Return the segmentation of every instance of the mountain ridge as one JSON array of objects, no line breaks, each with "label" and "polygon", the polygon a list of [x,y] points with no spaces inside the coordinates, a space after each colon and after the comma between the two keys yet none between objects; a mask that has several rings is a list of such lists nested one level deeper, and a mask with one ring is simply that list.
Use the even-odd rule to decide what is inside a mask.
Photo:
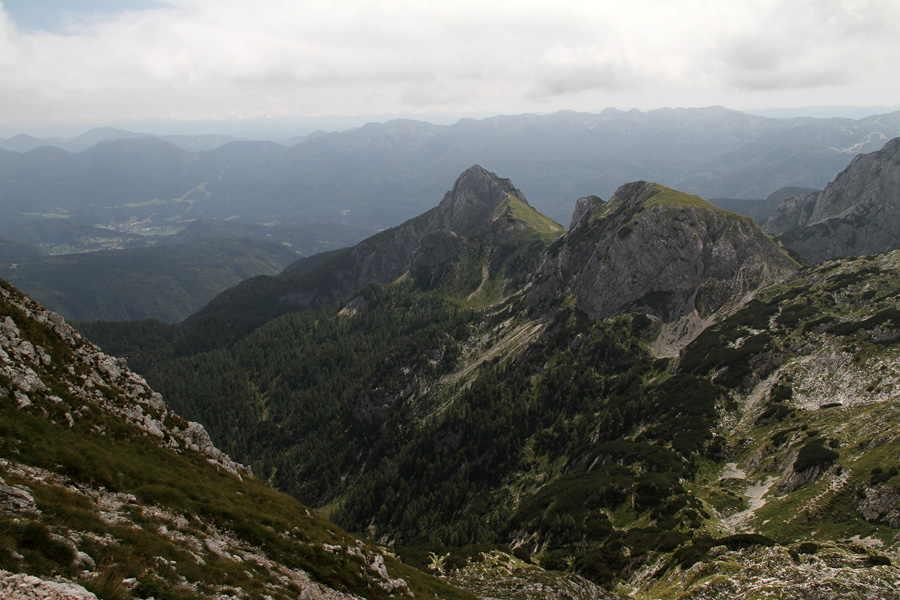
[{"label": "mountain ridge", "polygon": [[[179,327],[138,324],[83,324],[86,334],[124,352],[180,412],[209,426],[215,440],[266,479],[315,505],[347,528],[389,545],[405,562],[502,597],[549,570],[578,576],[638,598],[750,596],[763,585],[790,595],[804,589],[892,600],[900,577],[896,506],[900,498],[900,437],[896,383],[900,373],[899,251],[801,268],[749,218],[718,209],[700,198],[643,180],[623,185],[608,203],[595,196],[578,199],[568,233],[542,231],[514,188],[491,172],[472,166],[434,209],[319,263],[293,266],[290,276],[242,284],[245,306],[224,294],[227,311],[202,313]],[[275,304],[285,294],[315,292],[342,296],[321,308],[299,310]],[[353,280],[362,272],[391,274],[382,282]]]},{"label": "mountain ridge", "polygon": [[2,209],[6,220],[25,212],[65,214],[94,225],[148,220],[237,217],[249,221],[341,221],[381,229],[403,222],[428,209],[428,200],[444,192],[446,182],[474,163],[508,174],[529,194],[532,204],[558,222],[570,216],[568,200],[593,193],[609,198],[623,181],[650,180],[705,197],[760,198],[787,184],[821,189],[856,153],[873,151],[900,133],[900,112],[864,119],[768,119],[719,108],[701,109],[532,115],[461,121],[451,126],[401,122],[369,125],[355,130],[316,136],[291,147],[252,142],[235,142],[195,154],[159,140],[139,137],[115,142],[134,151],[169,148],[166,161],[157,155],[154,175],[105,166],[90,158],[98,152],[70,154],[47,146],[24,154],[0,150],[0,173],[6,183]]},{"label": "mountain ridge", "polygon": [[[465,294],[473,292],[484,279],[491,276],[489,261],[492,252],[514,237],[533,233],[535,239],[529,241],[541,245],[543,238],[562,234],[563,228],[535,211],[508,179],[504,179],[476,165],[463,172],[436,207],[409,221],[371,237],[351,248],[339,251],[309,271],[290,267],[272,279],[250,279],[215,300],[188,320],[201,320],[210,315],[243,314],[249,301],[257,305],[256,313],[263,313],[269,317],[291,310],[323,307],[349,295],[368,283],[389,283],[406,276],[439,280],[467,261],[477,263],[478,279],[475,285],[469,283]],[[475,254],[471,256],[464,254],[468,246]]]}]

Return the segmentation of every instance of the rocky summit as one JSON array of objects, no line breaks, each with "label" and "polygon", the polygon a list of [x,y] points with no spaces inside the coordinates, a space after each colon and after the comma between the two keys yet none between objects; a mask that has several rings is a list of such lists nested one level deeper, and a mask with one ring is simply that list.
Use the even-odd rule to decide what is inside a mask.
[{"label": "rocky summit", "polygon": [[761,288],[781,280],[796,271],[798,265],[763,233],[752,219],[721,210],[698,197],[686,195],[653,183],[635,182],[621,187],[608,203],[592,196],[578,201],[569,232],[552,246],[537,271],[527,299],[535,307],[550,307],[566,296],[575,296],[575,305],[593,319],[610,317],[624,312],[639,311],[659,318],[666,323],[681,322],[674,330],[681,330],[680,343],[688,341],[717,316],[743,305]]},{"label": "rocky summit", "polygon": [[[251,312],[260,313],[269,318],[289,311],[323,307],[345,298],[368,283],[390,283],[409,275],[434,286],[448,275],[454,275],[450,284],[460,294],[469,295],[490,281],[497,284],[501,295],[513,291],[509,280],[524,277],[541,249],[564,232],[564,228],[530,206],[521,192],[508,181],[476,165],[463,172],[438,206],[415,218],[367,239],[355,246],[336,253],[310,269],[290,267],[277,277],[252,279],[218,297],[195,316],[201,318],[217,314],[229,314],[242,317]],[[531,250],[519,262],[514,255],[531,244]]]},{"label": "rocky summit", "polygon": [[764,225],[766,232],[777,235],[782,244],[807,262],[813,263],[844,256],[854,256],[879,253],[900,248],[900,138],[894,138],[878,151],[858,156],[822,191],[791,197],[783,201]]}]

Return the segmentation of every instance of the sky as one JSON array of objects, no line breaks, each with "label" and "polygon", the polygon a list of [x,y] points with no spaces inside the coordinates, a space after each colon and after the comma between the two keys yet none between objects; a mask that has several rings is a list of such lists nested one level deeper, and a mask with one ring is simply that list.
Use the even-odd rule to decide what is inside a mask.
[{"label": "sky", "polygon": [[267,123],[350,124],[401,117],[443,122],[501,114],[550,113],[560,110],[599,111],[607,107],[646,109],[721,105],[738,110],[834,106],[897,107],[900,103],[900,0],[879,0],[367,0],[0,0],[0,136],[84,130],[87,126],[127,124],[137,130],[158,127],[232,130]]}]

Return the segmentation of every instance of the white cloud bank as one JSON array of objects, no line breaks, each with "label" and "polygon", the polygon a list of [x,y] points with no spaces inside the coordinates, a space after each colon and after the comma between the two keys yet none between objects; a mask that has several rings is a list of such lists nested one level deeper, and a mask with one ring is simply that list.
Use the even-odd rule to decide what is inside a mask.
[{"label": "white cloud bank", "polygon": [[163,120],[241,119],[331,115],[427,115],[436,113],[470,115],[575,109],[725,105],[734,108],[833,105],[900,105],[900,2],[893,0],[661,0],[600,1],[416,0],[160,0],[158,7],[71,20],[63,31],[27,30],[17,25],[6,10],[0,10],[0,121],[7,126],[58,123],[96,123],[146,119]]}]

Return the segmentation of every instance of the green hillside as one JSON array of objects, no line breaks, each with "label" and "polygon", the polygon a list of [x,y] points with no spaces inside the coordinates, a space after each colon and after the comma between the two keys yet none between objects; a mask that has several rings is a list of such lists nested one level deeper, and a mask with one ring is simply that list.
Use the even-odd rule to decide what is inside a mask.
[{"label": "green hillside", "polygon": [[[488,597],[527,598],[522,588],[552,579],[554,593],[575,598],[615,593],[635,598],[766,597],[760,587],[790,598],[813,585],[828,593],[892,599],[899,579],[900,490],[896,380],[900,375],[900,253],[838,260],[802,269],[753,222],[697,198],[644,181],[623,185],[608,203],[582,202],[576,225],[562,236],[515,194],[511,183],[475,166],[461,177],[437,209],[302,270],[244,282],[179,327],[153,323],[83,323],[83,333],[130,361],[181,414],[206,424],[217,443],[267,481],[316,508],[350,531],[391,548],[402,561]],[[309,303],[312,293],[338,301]]]}]

